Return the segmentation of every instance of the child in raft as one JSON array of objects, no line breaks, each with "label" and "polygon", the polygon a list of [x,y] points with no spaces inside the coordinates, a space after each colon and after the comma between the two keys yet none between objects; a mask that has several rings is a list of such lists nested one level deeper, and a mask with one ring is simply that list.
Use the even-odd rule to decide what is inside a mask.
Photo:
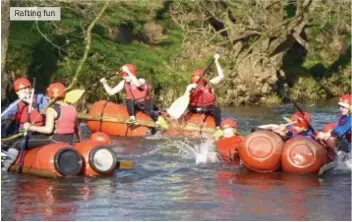
[{"label": "child in raft", "polygon": [[126,103],[127,109],[129,116],[129,124],[138,124],[135,115],[138,110],[142,111],[146,113],[155,121],[157,125],[164,129],[168,129],[168,125],[165,120],[161,115],[161,113],[157,108],[153,100],[150,92],[150,88],[146,83],[145,79],[141,78],[137,78],[137,73],[138,71],[135,65],[131,64],[124,64],[116,73],[117,75],[121,75],[123,79],[112,89],[108,84],[106,78],[99,79],[103,85],[105,90],[110,96],[120,92],[124,90],[126,97]]},{"label": "child in raft", "polygon": [[350,94],[348,95],[344,95],[340,97],[338,104],[340,107],[341,115],[338,121],[338,124],[331,131],[325,132],[319,132],[317,136],[320,139],[327,140],[331,138],[332,137],[338,137],[342,138],[346,140],[348,144],[347,149],[345,150],[348,154],[349,153],[351,152],[352,142],[352,119],[351,115],[352,107],[352,95]]},{"label": "child in raft", "polygon": [[[65,90],[65,86],[61,83],[53,83],[47,88],[47,92],[48,96],[51,100],[57,99],[55,103],[46,110],[46,120],[44,126],[37,126],[28,122],[23,125],[24,130],[39,133],[36,135],[32,135],[29,139],[27,145],[24,149],[30,149],[54,143],[60,143],[60,142],[72,144],[74,136],[75,133],[80,141],[81,139],[81,135],[79,125],[77,118],[77,113],[76,108],[72,105],[67,104],[64,100],[66,94]],[[16,160],[22,147],[23,137],[22,139],[17,140],[11,145],[3,162],[2,171],[7,171],[10,167]]]},{"label": "child in raft", "polygon": [[224,162],[228,162],[239,163],[239,152],[238,150],[241,143],[242,143],[243,139],[237,132],[237,122],[231,119],[225,119],[221,122],[221,126],[220,124],[222,134],[219,134],[217,131],[213,136],[216,141],[215,144],[218,151],[221,157],[221,158]]},{"label": "child in raft", "polygon": [[278,134],[283,137],[284,140],[286,140],[299,136],[299,135],[304,136],[308,138],[315,139],[313,132],[310,128],[310,124],[312,120],[312,115],[307,112],[295,112],[291,117],[288,121],[293,124],[288,126],[283,125],[279,125],[277,128],[273,128],[272,131]]}]

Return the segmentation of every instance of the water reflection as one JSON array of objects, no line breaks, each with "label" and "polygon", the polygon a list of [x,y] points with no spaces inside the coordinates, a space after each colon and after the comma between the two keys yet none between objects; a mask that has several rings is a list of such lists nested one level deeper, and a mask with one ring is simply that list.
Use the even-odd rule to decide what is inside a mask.
[{"label": "water reflection", "polygon": [[75,215],[78,207],[75,201],[76,197],[82,194],[80,189],[68,183],[64,183],[60,181],[29,177],[24,180],[20,180],[13,186],[13,190],[11,198],[12,199],[10,208],[12,212],[9,217],[14,220],[76,220]]},{"label": "water reflection", "polygon": [[[220,170],[216,179],[215,191],[218,196],[220,208],[222,211],[222,215],[232,216],[237,215],[236,219],[246,220],[250,218],[254,220],[267,220],[271,219],[284,220],[308,220],[307,215],[308,213],[305,204],[307,195],[305,193],[307,190],[319,188],[320,184],[318,178],[312,175],[308,176],[287,175],[279,173],[262,174],[251,172],[239,173],[226,170]],[[232,212],[227,211],[229,203],[233,205]]]}]

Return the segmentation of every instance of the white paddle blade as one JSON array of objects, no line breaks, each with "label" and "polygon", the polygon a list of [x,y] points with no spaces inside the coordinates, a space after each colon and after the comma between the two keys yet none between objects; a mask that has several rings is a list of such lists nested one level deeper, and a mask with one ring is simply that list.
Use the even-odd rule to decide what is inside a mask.
[{"label": "white paddle blade", "polygon": [[169,108],[167,111],[167,112],[172,118],[177,119],[181,117],[188,107],[189,103],[190,100],[189,95],[183,95],[173,102],[173,103]]}]

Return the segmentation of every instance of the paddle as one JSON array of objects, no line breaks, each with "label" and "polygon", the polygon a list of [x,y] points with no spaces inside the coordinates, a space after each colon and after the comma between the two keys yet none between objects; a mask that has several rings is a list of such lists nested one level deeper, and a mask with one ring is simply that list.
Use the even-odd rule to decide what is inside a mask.
[{"label": "paddle", "polygon": [[7,108],[1,113],[1,117],[3,117],[3,115],[4,115],[10,110],[18,104],[21,100],[22,99],[17,99],[12,105]]},{"label": "paddle", "polygon": [[[304,116],[304,111],[300,108],[296,102],[291,99],[288,95],[285,94],[287,93],[281,93],[281,95],[289,100],[297,110],[301,113],[303,118],[305,119]],[[316,131],[315,130],[309,122],[307,120],[308,126],[308,128],[314,133],[312,134],[316,134]]]},{"label": "paddle", "polygon": [[[22,172],[23,165],[24,161],[24,152],[27,147],[28,147],[28,143],[29,137],[28,130],[25,130],[24,133],[24,138],[21,144],[21,148],[19,156],[19,164],[17,170],[17,171],[20,175]],[[33,84],[30,100],[27,114],[27,118],[26,123],[29,123],[30,121],[30,117],[33,106],[34,93],[35,89],[36,82],[36,78],[34,76],[32,86]]]},{"label": "paddle", "polygon": [[[181,117],[188,107],[190,100],[190,94],[188,94],[186,93],[174,101],[167,111],[167,112],[172,118],[177,119]],[[198,84],[198,83],[205,74],[209,71],[215,60],[214,58],[213,58],[201,76],[197,81],[196,84]]]},{"label": "paddle", "polygon": [[289,126],[294,124],[298,122],[296,121],[292,121],[294,122],[290,122],[282,125],[272,124],[263,125],[257,126],[257,128],[262,129],[272,129],[270,130],[275,129],[281,127],[279,126],[284,127]]},{"label": "paddle", "polygon": [[[84,94],[85,90],[81,89],[75,89],[66,93],[66,95],[64,101],[68,103],[73,104],[77,102],[82,96]],[[2,138],[1,141],[2,142],[10,141],[14,139],[16,139],[23,136],[24,134],[24,132],[19,132],[19,133],[6,138]],[[44,109],[46,110],[52,103],[48,103],[50,104]],[[35,123],[35,120],[34,121]]]},{"label": "paddle", "polygon": [[[90,116],[89,114],[79,113],[78,115],[78,119],[82,120],[93,121],[98,121],[109,122],[127,124],[128,122],[128,118],[119,117],[103,116]],[[194,131],[202,131],[211,133],[215,131],[215,129],[211,128],[203,128],[195,126],[187,125],[185,126],[171,128],[174,130]],[[139,126],[143,126],[153,128],[158,127],[158,126],[154,121],[150,120],[151,121],[143,120],[136,120]]]}]

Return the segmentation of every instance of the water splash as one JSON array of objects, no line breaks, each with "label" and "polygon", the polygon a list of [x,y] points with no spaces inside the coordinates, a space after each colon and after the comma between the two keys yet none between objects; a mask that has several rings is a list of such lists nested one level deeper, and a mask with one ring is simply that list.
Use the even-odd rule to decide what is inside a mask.
[{"label": "water splash", "polygon": [[339,151],[338,154],[339,158],[337,158],[335,169],[340,170],[346,171],[347,170],[351,171],[352,169],[352,164],[351,153],[348,153],[348,154],[342,151]]},{"label": "water splash", "polygon": [[202,164],[219,162],[220,159],[213,142],[211,139],[207,139],[204,141],[199,142],[201,143],[193,142],[185,138],[184,140],[175,140],[171,141],[168,145],[178,149],[178,154],[182,157],[186,159],[194,159],[196,164]]}]

